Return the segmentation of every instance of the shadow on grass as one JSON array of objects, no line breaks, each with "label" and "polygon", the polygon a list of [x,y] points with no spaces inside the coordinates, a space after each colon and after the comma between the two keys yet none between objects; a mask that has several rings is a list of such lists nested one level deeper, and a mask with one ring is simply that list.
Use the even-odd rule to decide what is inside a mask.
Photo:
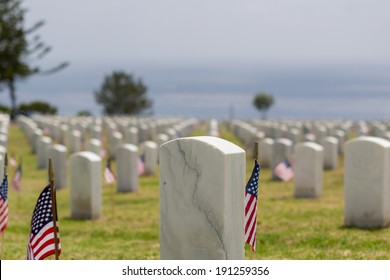
[{"label": "shadow on grass", "polygon": [[363,227],[353,226],[342,225],[338,227],[338,229],[343,230],[355,230],[360,231],[373,232],[377,232],[390,229],[388,228],[390,227],[366,227],[368,228]]},{"label": "shadow on grass", "polygon": [[291,200],[295,199],[293,196],[289,195],[284,195],[282,196],[281,196],[270,198],[271,201],[280,201]]}]

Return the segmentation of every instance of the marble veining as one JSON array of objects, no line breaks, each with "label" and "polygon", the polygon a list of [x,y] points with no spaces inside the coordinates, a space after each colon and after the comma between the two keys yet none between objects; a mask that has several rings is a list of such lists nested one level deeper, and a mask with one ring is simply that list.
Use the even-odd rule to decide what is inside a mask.
[{"label": "marble veining", "polygon": [[[236,145],[216,137],[189,137],[176,139],[168,142],[160,146],[160,247],[162,259],[242,259],[244,246],[243,227],[244,206],[243,198],[245,178],[245,152]],[[232,206],[231,198],[237,198],[233,205]]]},{"label": "marble veining", "polygon": [[183,150],[181,146],[180,141],[177,141],[177,143],[179,150],[183,157],[185,165],[184,169],[187,167],[191,169],[196,175],[195,177],[194,188],[192,196],[192,202],[196,209],[197,208],[204,216],[204,217],[212,230],[213,230],[216,236],[220,243],[222,249],[225,254],[227,260],[227,254],[223,240],[222,235],[221,229],[219,229],[216,222],[209,214],[206,208],[202,203],[197,196],[198,187],[198,183],[201,175],[201,168],[198,167],[198,168],[191,166],[191,161],[193,160],[190,156],[187,160],[185,150]]}]

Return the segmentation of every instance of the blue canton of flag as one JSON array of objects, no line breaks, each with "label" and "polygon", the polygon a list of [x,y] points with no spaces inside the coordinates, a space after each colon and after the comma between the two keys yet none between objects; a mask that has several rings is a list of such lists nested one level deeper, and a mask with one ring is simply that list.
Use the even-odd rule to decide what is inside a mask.
[{"label": "blue canton of flag", "polygon": [[4,200],[6,201],[8,196],[8,176],[9,175],[5,174],[4,175],[3,181],[0,187],[0,193]]},{"label": "blue canton of flag", "polygon": [[7,200],[8,190],[8,177],[6,173],[5,172],[3,181],[0,187],[0,233],[4,231],[6,228],[8,224],[8,204]]},{"label": "blue canton of flag", "polygon": [[247,184],[246,188],[245,203],[245,242],[249,244],[254,252],[256,245],[256,237],[257,215],[257,209],[258,187],[260,171],[260,167],[257,161],[255,161],[255,165],[250,179]]}]

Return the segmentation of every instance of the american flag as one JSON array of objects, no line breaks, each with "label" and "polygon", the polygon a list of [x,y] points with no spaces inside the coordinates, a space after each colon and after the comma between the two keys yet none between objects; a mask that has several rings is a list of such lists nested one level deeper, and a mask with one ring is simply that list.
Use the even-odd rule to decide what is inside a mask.
[{"label": "american flag", "polygon": [[[30,235],[27,248],[27,260],[42,260],[46,258],[51,255],[55,254],[55,240],[54,231],[53,214],[52,209],[53,205],[51,197],[50,185],[47,185],[41,193],[37,201],[36,206],[33,213],[31,222]],[[56,222],[58,249],[58,256],[61,252],[61,249],[58,228],[58,218],[56,217]]]},{"label": "american flag", "polygon": [[22,170],[22,166],[20,163],[13,177],[12,182],[11,184],[15,191],[20,192],[21,190],[21,180]]},{"label": "american flag", "polygon": [[14,167],[17,166],[17,163],[14,157],[10,156],[12,157],[9,159],[10,166]]},{"label": "american flag", "polygon": [[7,175],[5,172],[3,181],[0,187],[0,233],[2,233],[6,228],[8,224],[8,204],[7,200],[8,190],[8,180]]},{"label": "american flag", "polygon": [[110,184],[115,182],[116,180],[115,176],[111,168],[111,161],[110,157],[107,161],[107,163],[104,170],[104,180],[106,184]]},{"label": "american flag", "polygon": [[258,187],[260,171],[260,167],[257,161],[255,161],[255,165],[251,175],[250,179],[247,184],[245,192],[246,192],[245,201],[245,242],[250,245],[253,252],[256,247],[256,237],[257,215],[257,207]]},{"label": "american flag", "polygon": [[100,153],[100,157],[103,158],[105,157],[107,153],[105,149],[101,149]]},{"label": "american flag", "polygon": [[273,171],[275,176],[286,182],[290,180],[294,177],[294,172],[291,165],[288,160],[285,160],[283,161],[277,165],[276,166]]},{"label": "american flag", "polygon": [[145,169],[144,156],[139,156],[141,157],[138,157],[137,161],[138,169],[138,173],[139,175],[143,175],[145,173]]}]

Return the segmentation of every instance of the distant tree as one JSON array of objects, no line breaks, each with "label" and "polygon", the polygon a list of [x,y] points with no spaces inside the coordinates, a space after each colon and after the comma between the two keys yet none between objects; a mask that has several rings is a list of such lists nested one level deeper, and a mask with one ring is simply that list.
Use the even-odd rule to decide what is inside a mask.
[{"label": "distant tree", "polygon": [[0,85],[3,84],[9,91],[11,102],[11,118],[13,119],[17,109],[16,94],[16,89],[15,85],[18,80],[23,80],[38,73],[47,74],[55,73],[68,65],[67,61],[47,70],[43,70],[34,63],[43,58],[51,51],[51,47],[44,44],[39,35],[34,35],[36,31],[44,25],[44,21],[39,21],[30,28],[25,28],[24,21],[26,10],[22,8],[20,0],[2,0],[0,3]]},{"label": "distant tree", "polygon": [[253,100],[253,104],[257,110],[259,110],[262,114],[262,119],[266,119],[268,110],[273,104],[274,102],[273,96],[268,94],[264,92],[257,92]]},{"label": "distant tree", "polygon": [[30,115],[36,113],[42,114],[53,115],[57,114],[57,108],[44,101],[34,101],[30,103],[21,103],[19,106],[19,112],[25,115]]},{"label": "distant tree", "polygon": [[104,107],[104,113],[108,115],[117,115],[130,114],[137,115],[152,106],[152,101],[146,97],[147,88],[143,83],[141,79],[135,80],[132,75],[126,73],[121,71],[115,71],[110,75],[105,76],[104,80],[99,90],[94,92],[96,102]]},{"label": "distant tree", "polygon": [[81,110],[83,111],[79,111],[77,114],[77,116],[92,116],[92,113],[90,111],[86,110]]},{"label": "distant tree", "polygon": [[0,104],[0,112],[9,114],[11,110],[10,109],[10,108],[2,104]]}]

